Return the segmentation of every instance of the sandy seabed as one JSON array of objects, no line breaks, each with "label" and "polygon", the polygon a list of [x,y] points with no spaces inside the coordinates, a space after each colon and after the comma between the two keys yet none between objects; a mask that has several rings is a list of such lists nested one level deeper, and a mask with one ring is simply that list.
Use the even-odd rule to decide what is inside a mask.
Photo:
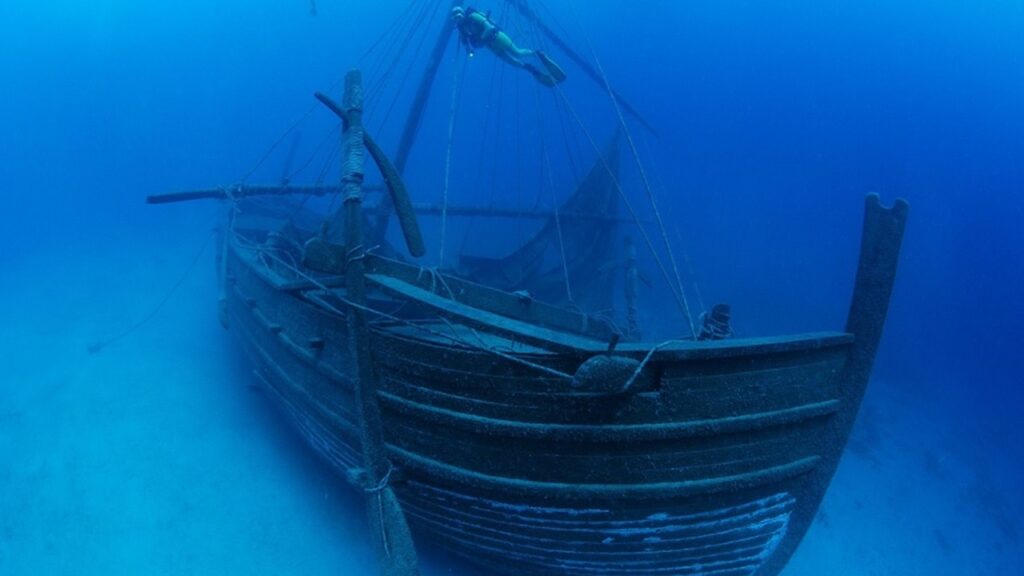
[{"label": "sandy seabed", "polygon": [[[76,246],[74,259],[57,247],[21,257],[4,269],[0,297],[0,349],[4,358],[0,395],[0,574],[217,574],[376,575],[359,500],[291,432],[256,388],[238,346],[217,322],[212,249],[153,320],[129,336],[90,355],[88,346],[143,319],[187,267],[209,231],[192,226],[154,232],[147,240],[131,237]],[[1024,575],[1024,546],[1019,535],[1022,475],[1019,462],[999,466],[1000,459],[977,442],[957,436],[949,418],[953,408],[915,397],[892,382],[874,381],[849,448],[813,528],[784,575]],[[424,575],[468,573],[426,552]]]}]

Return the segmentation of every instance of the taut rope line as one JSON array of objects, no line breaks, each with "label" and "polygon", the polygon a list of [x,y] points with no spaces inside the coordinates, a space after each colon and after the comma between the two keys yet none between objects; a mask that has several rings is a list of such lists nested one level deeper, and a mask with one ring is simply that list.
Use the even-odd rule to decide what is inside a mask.
[{"label": "taut rope line", "polygon": [[[656,218],[660,234],[665,245],[670,263],[676,280],[686,319],[691,331],[691,335],[696,339],[697,333],[686,296],[685,291],[671,245],[647,175],[639,156],[636,145],[625,121],[620,106],[601,63],[588,35],[584,29],[584,35],[587,45],[619,120],[620,124],[630,146],[631,151],[637,166],[647,195]],[[575,3],[572,10],[576,11]]]}]

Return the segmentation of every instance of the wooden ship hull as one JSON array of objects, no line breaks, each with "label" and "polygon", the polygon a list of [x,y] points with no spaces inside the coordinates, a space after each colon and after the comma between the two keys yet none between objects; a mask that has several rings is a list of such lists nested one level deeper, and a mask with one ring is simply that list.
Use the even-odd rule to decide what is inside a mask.
[{"label": "wooden ship hull", "polygon": [[[856,286],[846,331],[770,338],[616,344],[607,328],[572,311],[380,257],[365,255],[369,341],[383,443],[390,466],[381,481],[393,489],[419,543],[439,546],[481,568],[483,574],[550,575],[777,575],[809,528],[843,451],[863,395],[887,309],[906,212],[903,201],[887,210],[869,195]],[[376,489],[352,478],[363,462],[360,421],[366,415],[358,400],[359,364],[349,315],[361,309],[346,292],[344,248],[251,210],[235,217],[221,252],[222,300],[227,322],[254,362],[260,382],[308,444],[363,491]],[[294,274],[297,259],[320,272]]]},{"label": "wooden ship hull", "polygon": [[[152,203],[209,198],[230,199],[232,208],[219,253],[221,320],[238,336],[268,394],[309,444],[365,496],[369,532],[384,576],[412,576],[419,573],[413,541],[441,548],[480,568],[480,573],[531,576],[775,575],[781,571],[811,524],[844,449],[868,381],[888,307],[907,210],[905,201],[883,208],[877,196],[868,196],[857,280],[845,331],[765,338],[701,340],[692,326],[688,338],[658,342],[636,341],[636,253],[630,244],[625,251],[626,330],[579,311],[608,309],[612,293],[604,279],[616,238],[612,224],[618,204],[626,199],[618,179],[616,154],[601,157],[574,195],[541,226],[541,234],[503,258],[464,257],[451,272],[409,265],[386,246],[386,224],[395,215],[410,255],[419,259],[426,253],[415,211],[401,178],[437,71],[455,29],[447,17],[414,97],[393,164],[362,126],[362,80],[357,70],[346,75],[343,106],[318,93],[316,97],[343,121],[341,185],[328,187],[288,186],[205,190],[150,197]],[[608,92],[626,134],[625,113],[650,126],[610,88],[606,78],[555,37],[521,0],[509,2]],[[341,196],[342,208],[327,218],[305,222],[286,198],[289,194]],[[365,153],[375,161],[388,195],[375,212],[362,210]],[[652,252],[657,254],[633,208],[626,205]],[[680,310],[691,320],[677,272]]]}]

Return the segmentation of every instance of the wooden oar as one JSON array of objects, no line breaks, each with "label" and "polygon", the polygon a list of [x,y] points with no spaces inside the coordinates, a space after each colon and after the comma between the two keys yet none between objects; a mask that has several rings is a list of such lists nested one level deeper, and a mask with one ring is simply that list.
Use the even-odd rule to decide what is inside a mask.
[{"label": "wooden oar", "polygon": [[361,187],[364,158],[364,133],[362,129],[362,96],[361,73],[351,70],[346,76],[343,120],[344,128],[342,183],[345,215],[345,238],[350,258],[345,274],[348,297],[353,304],[347,311],[350,356],[357,368],[355,373],[356,405],[365,468],[359,476],[365,493],[368,517],[383,576],[410,576],[418,574],[417,555],[403,511],[390,483],[392,468],[387,456],[383,436],[381,414],[377,399],[377,383],[372,356],[370,334],[364,314],[366,295],[362,241],[362,204]]}]

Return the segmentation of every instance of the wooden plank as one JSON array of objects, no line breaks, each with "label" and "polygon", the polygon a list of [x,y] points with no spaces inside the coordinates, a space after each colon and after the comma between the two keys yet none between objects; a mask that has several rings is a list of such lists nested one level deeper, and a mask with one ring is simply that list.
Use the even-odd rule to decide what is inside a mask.
[{"label": "wooden plank", "polygon": [[583,335],[604,342],[609,341],[615,333],[614,328],[607,323],[578,312],[543,302],[520,293],[511,293],[450,275],[432,271],[371,254],[367,259],[367,270],[372,273],[391,276],[425,290],[439,291],[469,306],[482,309],[510,318],[560,331]]},{"label": "wooden plank", "polygon": [[[658,347],[652,355],[652,360],[660,362],[680,362],[700,359],[723,358],[750,356],[775,356],[798,351],[830,348],[835,347],[847,347],[854,342],[853,334],[829,331],[767,337],[739,338],[710,341],[696,341],[685,339],[670,340]],[[648,352],[653,346],[653,342],[627,342],[619,345],[616,349],[617,353],[642,354]]]},{"label": "wooden plank", "polygon": [[811,471],[821,460],[816,456],[794,459],[783,464],[741,474],[694,480],[660,482],[644,484],[611,484],[545,483],[499,477],[458,468],[391,446],[392,455],[397,462],[414,472],[473,490],[483,490],[536,498],[556,498],[564,500],[619,499],[624,500],[690,496],[697,496],[749,489],[758,486],[782,481]]},{"label": "wooden plank", "polygon": [[416,402],[381,391],[381,401],[391,410],[441,426],[448,426],[469,432],[509,438],[541,438],[551,441],[566,442],[649,441],[670,438],[706,437],[788,424],[835,413],[840,407],[839,400],[831,400],[784,409],[698,420],[624,424],[558,424],[527,422],[468,414]]},{"label": "wooden plank", "polygon": [[[609,341],[615,333],[615,328],[608,323],[571,310],[548,304],[532,298],[528,294],[510,293],[426,268],[407,264],[368,253],[364,259],[367,273],[390,276],[426,291],[441,292],[467,305],[533,324],[541,325],[557,330],[581,334],[603,341]],[[319,238],[312,238],[306,243],[303,256],[303,265],[322,273],[337,275],[343,274],[347,258],[344,247]],[[334,287],[333,283],[324,283],[328,287]]]},{"label": "wooden plank", "polygon": [[525,439],[457,433],[451,428],[398,417],[389,418],[389,443],[404,450],[458,468],[506,478],[570,484],[581,483],[614,483],[629,484],[692,480],[741,474],[781,464],[796,458],[815,456],[819,447],[817,440],[825,428],[824,418],[813,418],[787,425],[717,436],[636,441],[609,439],[605,442],[567,441],[556,443],[541,438]]},{"label": "wooden plank", "polygon": [[467,306],[388,276],[377,274],[369,274],[365,277],[372,283],[393,294],[429,308],[445,317],[450,318],[482,330],[503,335],[558,353],[576,355],[589,355],[603,352],[607,348],[602,343],[567,333],[559,332],[498,315],[487,311]]},{"label": "wooden plank", "polygon": [[[675,525],[645,521],[597,522],[593,529],[580,529],[576,523],[545,520],[537,518],[535,523],[524,523],[509,527],[508,516],[479,514],[479,508],[469,509],[427,499],[415,499],[412,508],[422,519],[437,523],[436,528],[470,546],[478,543],[501,544],[533,552],[536,558],[575,559],[582,561],[628,562],[633,559],[653,563],[666,558],[695,558],[691,555],[697,551],[713,554],[766,541],[768,536],[762,533],[765,522],[786,508],[787,500],[780,506],[744,510],[742,515],[714,519],[703,526],[698,523],[702,516],[691,517],[696,525]],[[644,535],[609,538],[609,533],[628,534],[631,528],[639,532],[660,532],[664,535],[655,542],[644,541]]]},{"label": "wooden plank", "polygon": [[[595,533],[589,541],[573,538],[574,535],[552,531],[548,534],[535,535],[505,528],[498,522],[492,523],[484,521],[457,508],[443,507],[436,509],[417,501],[411,506],[410,515],[431,524],[433,530],[468,547],[510,548],[515,550],[514,556],[531,559],[537,562],[559,562],[600,567],[599,573],[607,573],[611,566],[632,571],[641,566],[654,569],[661,574],[678,574],[669,570],[680,561],[701,562],[706,563],[757,550],[768,545],[778,523],[766,522],[751,524],[737,518],[730,518],[720,524],[721,531],[716,533],[709,527],[694,529],[688,535],[672,537],[659,537],[656,542],[644,541],[643,537],[608,538],[607,533],[615,533],[616,528],[610,528],[605,534]],[[772,514],[750,515],[755,520],[773,520]],[[681,527],[659,527],[663,533],[681,531]],[[641,531],[647,528],[642,525],[637,529]]]}]

